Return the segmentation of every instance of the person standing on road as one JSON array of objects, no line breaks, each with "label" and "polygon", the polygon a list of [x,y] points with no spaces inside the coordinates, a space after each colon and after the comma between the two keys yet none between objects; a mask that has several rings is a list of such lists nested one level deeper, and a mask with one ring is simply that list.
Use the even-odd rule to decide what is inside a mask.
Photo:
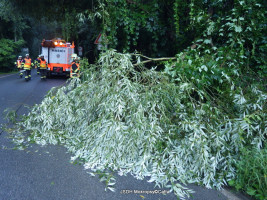
[{"label": "person standing on road", "polygon": [[25,79],[26,81],[31,80],[31,67],[33,64],[30,57],[29,58],[29,54],[26,54],[26,56],[23,61],[24,65],[25,75]]},{"label": "person standing on road", "polygon": [[73,62],[71,63],[71,67],[70,78],[79,77],[80,63],[79,65],[78,57],[73,57]]},{"label": "person standing on road", "polygon": [[40,57],[39,64],[40,66],[41,80],[46,80],[47,70],[47,63],[45,59],[44,60],[44,55],[41,55]]},{"label": "person standing on road", "polygon": [[40,56],[42,55],[38,55],[37,59],[34,61],[35,67],[36,69],[37,67],[37,75],[40,75]]},{"label": "person standing on road", "polygon": [[21,79],[23,77],[22,68],[23,70],[23,66],[22,62],[23,64],[22,56],[18,56],[18,58],[16,62],[15,63],[16,66],[19,71],[19,75]]}]

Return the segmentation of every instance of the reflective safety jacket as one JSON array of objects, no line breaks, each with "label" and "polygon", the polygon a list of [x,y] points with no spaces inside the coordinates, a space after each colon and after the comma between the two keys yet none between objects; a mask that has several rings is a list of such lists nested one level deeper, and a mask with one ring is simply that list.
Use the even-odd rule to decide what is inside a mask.
[{"label": "reflective safety jacket", "polygon": [[40,60],[40,69],[46,69],[47,68],[47,64],[45,58],[44,60],[40,59],[39,62]]},{"label": "reflective safety jacket", "polygon": [[34,63],[36,67],[40,67],[40,58],[37,58],[34,62]]},{"label": "reflective safety jacket", "polygon": [[31,60],[31,58],[24,58],[23,63],[24,61],[24,69],[26,70],[29,69],[27,70],[31,69],[31,63],[32,65]]},{"label": "reflective safety jacket", "polygon": [[73,61],[71,64],[71,70],[75,73],[77,73],[80,69],[80,64]]},{"label": "reflective safety jacket", "polygon": [[19,69],[22,68],[22,61],[24,60],[19,60],[19,58],[16,62],[17,69],[18,67]]},{"label": "reflective safety jacket", "polygon": [[79,77],[80,64],[75,62],[74,60],[71,64],[71,68],[70,77],[72,78],[74,76]]}]

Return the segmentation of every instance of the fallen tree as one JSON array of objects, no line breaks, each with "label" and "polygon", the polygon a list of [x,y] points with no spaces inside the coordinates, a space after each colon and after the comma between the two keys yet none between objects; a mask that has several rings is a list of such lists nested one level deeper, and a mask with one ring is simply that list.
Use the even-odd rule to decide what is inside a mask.
[{"label": "fallen tree", "polygon": [[[137,57],[139,65],[134,65],[133,55],[118,53],[114,50],[110,50],[102,54],[97,64],[85,69],[81,80],[77,79],[70,81],[68,85],[57,90],[53,89],[40,104],[34,106],[29,114],[16,124],[11,134],[18,145],[24,145],[31,141],[41,145],[52,144],[64,145],[73,155],[72,160],[78,159],[84,163],[84,167],[95,172],[115,171],[122,175],[131,174],[140,180],[149,175],[150,181],[159,186],[168,188],[181,198],[188,196],[192,191],[186,188],[183,184],[192,183],[202,184],[209,188],[215,187],[219,189],[235,176],[234,164],[239,156],[240,149],[246,144],[261,147],[265,138],[266,130],[262,124],[264,116],[263,107],[267,95],[251,85],[253,92],[257,95],[253,101],[248,102],[242,94],[235,92],[233,103],[238,113],[230,115],[206,98],[207,94],[198,88],[190,81],[181,79],[175,84],[167,73],[147,69],[142,66],[142,61]],[[107,187],[113,191],[114,179],[110,177],[107,181]],[[200,100],[196,100],[193,94],[197,94]],[[248,115],[242,115],[245,109]],[[180,62],[178,56],[175,62]]]}]

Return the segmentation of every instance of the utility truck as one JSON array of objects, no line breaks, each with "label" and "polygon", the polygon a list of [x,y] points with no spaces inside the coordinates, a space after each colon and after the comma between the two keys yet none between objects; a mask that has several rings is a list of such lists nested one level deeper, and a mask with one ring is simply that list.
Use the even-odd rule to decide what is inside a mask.
[{"label": "utility truck", "polygon": [[47,77],[49,77],[52,75],[63,75],[69,77],[70,75],[71,68],[71,64],[72,60],[71,55],[74,54],[74,43],[70,43],[60,38],[56,38],[51,40],[46,40],[44,39],[41,44],[42,46],[42,53],[48,65],[47,73]]}]

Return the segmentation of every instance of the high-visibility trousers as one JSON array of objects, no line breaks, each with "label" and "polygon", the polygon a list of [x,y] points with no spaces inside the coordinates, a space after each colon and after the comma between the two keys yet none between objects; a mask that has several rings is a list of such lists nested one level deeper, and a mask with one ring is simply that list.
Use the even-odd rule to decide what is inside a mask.
[{"label": "high-visibility trousers", "polygon": [[70,73],[70,78],[78,77],[79,78],[80,77],[80,73],[79,69],[74,71],[72,69]]},{"label": "high-visibility trousers", "polygon": [[42,79],[46,79],[47,73],[47,69],[45,68],[40,68],[41,78]]},{"label": "high-visibility trousers", "polygon": [[30,80],[31,78],[31,69],[25,69],[25,80]]}]

